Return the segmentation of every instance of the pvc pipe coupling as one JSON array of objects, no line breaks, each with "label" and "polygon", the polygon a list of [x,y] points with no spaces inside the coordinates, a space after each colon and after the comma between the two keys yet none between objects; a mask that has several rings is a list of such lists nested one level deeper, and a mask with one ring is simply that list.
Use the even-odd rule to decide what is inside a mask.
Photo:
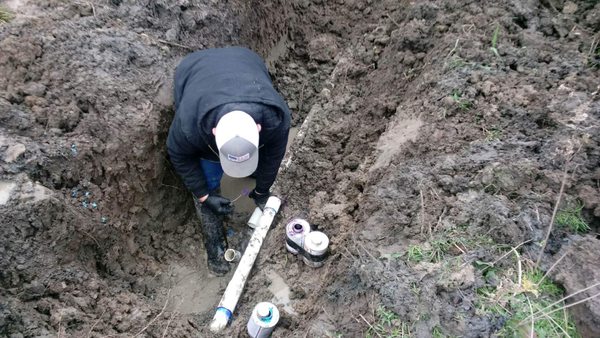
[{"label": "pvc pipe coupling", "polygon": [[224,256],[225,260],[230,263],[238,262],[241,258],[242,256],[241,252],[230,248],[225,251]]}]

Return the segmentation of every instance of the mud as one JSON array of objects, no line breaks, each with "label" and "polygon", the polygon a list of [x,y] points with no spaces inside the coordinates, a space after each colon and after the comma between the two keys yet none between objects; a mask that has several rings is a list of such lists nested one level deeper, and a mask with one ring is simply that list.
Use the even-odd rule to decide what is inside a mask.
[{"label": "mud", "polygon": [[[575,236],[568,241],[561,249],[556,259],[565,256],[556,266],[553,272],[553,278],[561,283],[570,295],[591,286],[589,281],[597,281],[599,278],[597,269],[592,268],[600,263],[600,259],[597,254],[600,244],[599,240],[590,236],[582,237]],[[597,298],[593,298],[586,302],[582,303],[573,307],[571,311],[576,319],[580,332],[583,337],[592,337],[600,335],[600,302]],[[592,289],[589,291],[583,292],[573,298],[572,303],[577,302],[589,297],[593,297],[597,292]]]},{"label": "mud", "polygon": [[[536,260],[564,180],[561,207],[582,205],[582,215],[592,230],[581,238],[557,226],[543,256],[542,267],[547,270],[564,251],[574,248],[551,276],[570,293],[596,282],[593,276],[600,211],[600,115],[597,34],[600,29],[600,4],[588,1],[501,1],[494,4],[462,0],[405,2],[296,0],[261,3],[250,1],[5,1],[17,17],[0,29],[0,337],[77,337],[126,336],[169,337],[212,336],[206,328],[228,279],[211,277],[205,269],[205,252],[190,198],[166,160],[164,142],[172,114],[171,89],[174,66],[190,50],[235,44],[250,46],[268,59],[273,79],[293,110],[293,124],[301,129],[291,148],[291,162],[282,170],[274,191],[286,201],[277,226],[271,230],[225,336],[245,336],[245,325],[254,304],[267,299],[279,304],[282,319],[273,337],[365,337],[380,305],[395,311],[416,337],[431,337],[435,327],[445,336],[490,337],[503,326],[503,320],[476,311],[477,289],[489,283],[473,263],[497,259],[496,246],[514,247],[525,241],[522,254]],[[331,255],[324,267],[314,271],[286,251],[283,244],[285,220],[303,216],[331,237]],[[441,261],[416,263],[406,259],[409,247],[444,235],[473,239]],[[572,308],[581,334],[592,337],[600,332],[596,301]],[[239,210],[227,223],[231,243],[241,249],[250,232],[245,225],[249,200],[243,196]],[[232,185],[231,198],[248,183]]]}]

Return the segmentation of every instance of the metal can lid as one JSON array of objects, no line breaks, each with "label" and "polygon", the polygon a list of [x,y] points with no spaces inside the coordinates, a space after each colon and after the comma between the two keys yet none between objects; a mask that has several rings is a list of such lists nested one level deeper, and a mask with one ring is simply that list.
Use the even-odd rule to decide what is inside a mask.
[{"label": "metal can lid", "polygon": [[322,251],[324,252],[327,248],[329,244],[329,238],[323,233],[319,231],[314,231],[307,234],[305,239],[305,243],[306,249],[313,251]]},{"label": "metal can lid", "polygon": [[256,312],[258,317],[262,320],[266,319],[270,319],[272,317],[272,313],[271,306],[268,306],[270,305],[265,303],[261,303],[257,305]]},{"label": "metal can lid", "polygon": [[310,225],[306,220],[299,218],[295,218],[286,224],[286,229],[291,233],[297,234],[296,233],[310,232]]}]

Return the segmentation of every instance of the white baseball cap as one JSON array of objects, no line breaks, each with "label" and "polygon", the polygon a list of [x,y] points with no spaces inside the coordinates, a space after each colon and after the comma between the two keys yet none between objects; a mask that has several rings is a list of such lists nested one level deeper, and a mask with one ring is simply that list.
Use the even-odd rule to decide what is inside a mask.
[{"label": "white baseball cap", "polygon": [[255,121],[250,115],[242,111],[232,111],[221,117],[215,129],[215,135],[217,147],[219,151],[220,162],[224,172],[229,176],[236,178],[249,176],[256,170],[258,163],[259,132]]}]

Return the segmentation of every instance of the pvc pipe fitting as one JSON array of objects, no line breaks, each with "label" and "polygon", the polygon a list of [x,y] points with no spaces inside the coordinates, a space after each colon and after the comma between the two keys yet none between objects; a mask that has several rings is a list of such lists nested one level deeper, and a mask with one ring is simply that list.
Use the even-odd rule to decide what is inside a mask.
[{"label": "pvc pipe fitting", "polygon": [[247,224],[249,227],[254,229],[255,228],[258,226],[258,223],[263,213],[261,209],[258,207],[256,207],[247,223]]},{"label": "pvc pipe fitting", "polygon": [[241,252],[230,248],[226,250],[224,254],[224,257],[227,262],[233,263],[239,261],[241,258]]}]

